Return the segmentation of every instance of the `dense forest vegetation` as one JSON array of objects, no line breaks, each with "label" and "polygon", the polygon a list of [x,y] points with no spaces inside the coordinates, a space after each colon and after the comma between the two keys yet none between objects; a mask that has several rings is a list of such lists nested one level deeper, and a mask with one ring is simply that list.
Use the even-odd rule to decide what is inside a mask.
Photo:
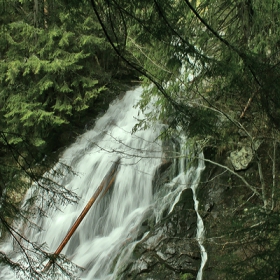
[{"label": "dense forest vegetation", "polygon": [[[169,128],[165,134],[172,135],[172,130],[179,126],[187,131],[193,142],[202,147],[208,156],[204,161],[222,169],[221,173],[217,177],[227,174],[227,182],[223,182],[219,187],[234,189],[230,198],[235,203],[229,203],[229,207],[221,210],[217,231],[207,241],[213,252],[209,257],[216,258],[215,266],[210,269],[216,271],[216,279],[280,279],[279,256],[279,161],[279,87],[279,46],[279,19],[280,3],[276,1],[260,1],[256,0],[238,1],[187,1],[135,1],[133,6],[129,1],[114,1],[92,1],[92,6],[109,41],[117,53],[132,67],[138,69],[147,85],[152,82],[154,86],[147,88],[139,105],[143,110],[155,94],[158,98],[155,104],[158,110],[152,112],[139,122],[139,126],[144,128],[155,119],[168,122]],[[248,166],[240,169],[226,161],[232,151],[246,149],[251,152],[242,155],[251,159],[250,172],[246,172]],[[125,51],[113,42],[116,36],[119,42],[127,42]],[[116,15],[112,23],[111,14]],[[207,279],[207,270],[204,277]]]},{"label": "dense forest vegetation", "polygon": [[[60,131],[67,130],[94,107],[95,102],[126,75],[135,75],[136,70],[146,89],[138,106],[143,110],[151,100],[155,100],[156,109],[141,120],[135,129],[140,129],[151,125],[154,120],[161,120],[169,125],[164,137],[169,137],[178,125],[187,131],[192,142],[214,156],[204,159],[209,163],[223,168],[231,180],[227,183],[237,189],[234,199],[239,202],[233,208],[224,210],[216,242],[222,248],[219,261],[214,269],[225,279],[280,279],[279,198],[279,164],[280,78],[279,56],[280,44],[280,2],[272,0],[231,0],[199,1],[177,0],[132,1],[122,0],[72,1],[25,0],[19,1],[1,2],[0,85],[1,163],[0,167],[1,229],[5,228],[14,236],[10,221],[27,216],[19,213],[19,202],[15,198],[15,193],[21,193],[29,184],[27,177],[37,181],[41,174],[34,166],[43,155],[52,150],[52,145]],[[249,147],[252,153],[252,168],[251,177],[218,159],[228,157],[229,152],[244,147]],[[57,195],[61,194],[69,200],[76,200],[75,196],[67,196],[63,186],[54,186],[50,183],[49,193],[63,188]],[[21,269],[2,254],[1,261]]]}]

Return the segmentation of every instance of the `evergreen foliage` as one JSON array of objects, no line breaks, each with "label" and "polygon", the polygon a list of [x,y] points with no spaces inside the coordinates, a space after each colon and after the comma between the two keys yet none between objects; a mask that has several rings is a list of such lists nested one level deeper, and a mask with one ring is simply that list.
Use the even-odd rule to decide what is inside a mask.
[{"label": "evergreen foliage", "polygon": [[[0,215],[2,228],[10,228],[10,221],[22,214],[14,194],[23,192],[30,184],[26,177],[39,182],[40,172],[34,169],[34,164],[46,149],[51,135],[55,136],[58,131],[71,126],[71,122],[86,113],[99,95],[107,93],[104,86],[112,85],[112,80],[126,75],[131,69],[137,70],[146,88],[139,105],[143,111],[150,102],[154,102],[157,108],[145,116],[135,129],[148,126],[154,120],[159,119],[169,124],[170,130],[179,126],[197,141],[202,141],[212,148],[225,149],[230,146],[237,148],[240,130],[245,135],[254,153],[254,163],[258,171],[252,182],[235,173],[254,200],[245,201],[240,198],[240,203],[249,211],[235,215],[227,214],[226,218],[228,231],[222,233],[225,244],[236,244],[228,249],[232,256],[223,259],[218,269],[229,279],[272,279],[279,274],[279,195],[278,152],[280,111],[279,44],[279,17],[280,5],[278,1],[241,0],[189,1],[155,0],[151,1],[105,0],[91,1],[92,12],[87,1],[13,0],[8,3],[1,1],[0,16],[0,155],[0,191],[2,211]],[[58,195],[67,201],[76,201],[76,196],[69,196],[62,186],[54,186],[49,181],[46,191],[55,193],[62,188]],[[1,262],[20,268],[1,253]],[[228,222],[232,217],[236,218],[232,224]],[[272,168],[268,168],[267,162],[272,162]],[[110,49],[109,43],[115,52]]]},{"label": "evergreen foliage", "polygon": [[[108,95],[128,73],[127,67],[121,62],[111,48],[103,34],[100,26],[91,9],[86,5],[87,1],[81,1],[71,4],[67,1],[39,0],[12,0],[10,1],[0,1],[0,210],[0,234],[1,242],[4,238],[11,237],[22,255],[23,261],[13,262],[7,254],[0,250],[0,265],[5,264],[10,266],[25,279],[41,279],[45,277],[41,272],[43,261],[51,257],[46,251],[42,244],[35,244],[24,235],[24,231],[17,231],[22,227],[37,226],[30,222],[30,215],[46,215],[45,209],[51,207],[58,208],[65,203],[76,203],[79,199],[76,194],[68,190],[63,184],[56,183],[44,172],[54,165],[53,160],[49,155],[62,144],[58,140],[62,132],[68,131],[81,122],[86,115],[98,110],[96,101],[106,100]],[[56,267],[66,275],[73,278],[75,269],[63,256]],[[62,178],[72,171],[70,167],[59,164],[50,172]],[[22,200],[28,188],[33,184],[33,193],[25,203],[26,207],[22,209]],[[42,205],[39,207],[36,201],[42,201]]]}]

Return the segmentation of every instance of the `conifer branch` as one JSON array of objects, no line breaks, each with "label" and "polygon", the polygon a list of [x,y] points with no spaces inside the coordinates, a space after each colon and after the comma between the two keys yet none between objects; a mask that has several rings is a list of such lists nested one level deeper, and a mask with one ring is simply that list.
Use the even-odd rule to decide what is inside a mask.
[{"label": "conifer branch", "polygon": [[204,26],[220,41],[224,44],[230,49],[234,51],[241,59],[248,68],[257,84],[262,88],[261,82],[259,80],[256,75],[251,66],[248,62],[248,56],[240,51],[226,40],[226,39],[223,38],[203,19],[197,11],[191,4],[189,1],[190,0],[184,0],[190,9]]},{"label": "conifer branch", "polygon": [[128,59],[125,56],[116,46],[112,40],[102,19],[101,18],[100,14],[98,11],[97,6],[94,0],[91,0],[91,2],[93,9],[100,24],[107,39],[114,50],[118,55],[121,58],[133,69],[137,71],[142,75],[148,78],[158,89],[161,93],[170,103],[173,107],[184,115],[186,114],[185,107],[184,107],[178,103],[167,94],[165,89],[164,88],[157,79],[157,78],[152,75],[152,74],[148,72],[148,70],[143,68],[143,67],[132,62]]}]

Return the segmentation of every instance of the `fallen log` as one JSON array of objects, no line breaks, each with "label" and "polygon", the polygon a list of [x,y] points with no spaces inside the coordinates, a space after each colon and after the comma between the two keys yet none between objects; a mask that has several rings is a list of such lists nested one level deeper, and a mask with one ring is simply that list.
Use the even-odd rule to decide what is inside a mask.
[{"label": "fallen log", "polygon": [[[117,174],[117,169],[119,165],[120,161],[120,159],[119,159],[115,162],[114,162],[112,166],[93,195],[75,222],[70,229],[61,243],[58,247],[56,251],[51,255],[51,259],[49,261],[45,266],[42,272],[47,272],[48,270],[55,261],[58,256],[66,245],[88,212],[96,200],[100,197],[100,199],[106,194],[114,182]],[[101,197],[100,195],[102,193]]]}]

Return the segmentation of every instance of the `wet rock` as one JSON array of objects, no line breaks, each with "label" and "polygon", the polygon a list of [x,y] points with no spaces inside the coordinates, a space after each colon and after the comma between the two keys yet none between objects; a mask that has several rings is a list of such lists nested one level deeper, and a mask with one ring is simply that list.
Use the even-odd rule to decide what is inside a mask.
[{"label": "wet rock", "polygon": [[163,146],[163,151],[162,162],[155,172],[152,184],[153,186],[153,193],[156,193],[162,185],[170,181],[170,178],[173,178],[178,170],[174,170],[176,169],[176,160],[175,162],[173,158],[174,156],[174,152],[176,144],[172,141],[171,140],[167,141],[164,141]]},{"label": "wet rock", "polygon": [[171,176],[170,172],[172,172],[170,169],[168,173],[168,169],[172,166],[172,162],[173,161],[164,159],[161,164],[157,169],[154,176],[152,184],[153,186],[153,193],[156,193],[161,185],[169,181]]},{"label": "wet rock", "polygon": [[166,279],[173,280],[180,280],[183,274],[187,273],[195,278],[201,262],[200,255],[200,250],[197,242],[195,238],[196,234],[196,228],[197,218],[193,203],[191,190],[187,189],[182,194],[180,200],[174,208],[173,212],[166,217],[149,232],[137,245],[134,250],[133,259],[119,276],[118,280],[145,280],[149,279],[158,280]]}]

